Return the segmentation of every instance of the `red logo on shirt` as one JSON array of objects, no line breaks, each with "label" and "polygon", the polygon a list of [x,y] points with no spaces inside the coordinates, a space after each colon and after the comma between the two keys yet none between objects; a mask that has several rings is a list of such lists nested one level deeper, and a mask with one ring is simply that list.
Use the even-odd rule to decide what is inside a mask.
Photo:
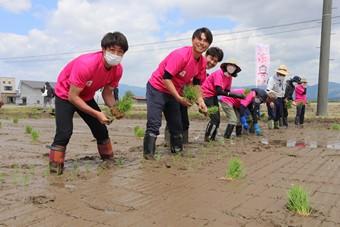
[{"label": "red logo on shirt", "polygon": [[93,81],[87,81],[86,84],[87,87],[90,87],[92,85]]},{"label": "red logo on shirt", "polygon": [[182,77],[184,77],[186,75],[186,71],[182,71],[178,74]]}]

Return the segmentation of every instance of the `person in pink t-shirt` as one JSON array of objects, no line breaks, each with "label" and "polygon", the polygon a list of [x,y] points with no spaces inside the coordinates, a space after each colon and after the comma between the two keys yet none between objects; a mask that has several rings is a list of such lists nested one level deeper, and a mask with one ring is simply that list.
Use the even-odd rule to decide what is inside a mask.
[{"label": "person in pink t-shirt", "polygon": [[[220,48],[216,47],[211,47],[206,51],[205,55],[206,63],[207,61],[206,68],[208,70],[214,68],[217,64],[218,62],[222,61],[224,55],[223,51]],[[183,132],[183,144],[188,144],[189,142],[189,125],[190,125],[188,113],[188,107],[181,105],[180,108],[182,122]],[[169,128],[167,124],[165,128],[164,138],[165,146],[170,146],[170,137]],[[201,79],[201,83],[203,83],[206,78],[208,74],[206,71],[202,71]]]},{"label": "person in pink t-shirt", "polygon": [[[182,96],[182,92],[185,85],[192,84],[199,87],[201,83],[202,74],[206,71],[206,60],[202,55],[209,47],[213,39],[211,31],[207,28],[200,28],[193,33],[192,40],[192,46],[188,46],[177,49],[173,51],[163,60],[152,74],[147,84],[147,91],[146,95],[147,101],[147,122],[143,145],[144,149],[143,156],[146,159],[154,159],[156,144],[156,139],[159,134],[159,128],[161,127],[162,115],[163,111],[168,124],[171,137],[170,142],[171,152],[176,153],[183,150],[183,129],[180,110],[180,106],[191,106],[192,104]],[[200,93],[197,102],[198,106],[203,112],[207,112],[206,106]]]},{"label": "person in pink t-shirt", "polygon": [[91,130],[92,134],[96,138],[98,151],[102,159],[104,160],[113,158],[113,152],[107,129],[105,125],[109,123],[109,120],[96,103],[94,97],[96,91],[103,88],[102,95],[104,101],[107,106],[111,108],[113,113],[117,113],[116,118],[122,117],[120,113],[115,110],[115,100],[113,96],[113,89],[117,87],[122,75],[123,69],[120,63],[123,56],[128,49],[128,42],[125,36],[119,32],[113,32],[105,35],[101,41],[102,50],[97,52],[82,55],[74,59],[67,64],[59,74],[55,88],[55,107],[56,129],[54,140],[50,147],[49,162],[50,172],[59,174],[63,174],[65,152],[73,131],[73,116],[76,111],[83,120],[84,120]]},{"label": "person in pink t-shirt", "polygon": [[296,84],[295,91],[295,98],[294,103],[296,106],[296,112],[295,123],[296,127],[300,127],[302,128],[304,123],[305,107],[307,103],[307,81],[305,78],[301,78],[301,79],[297,86]]},{"label": "person in pink t-shirt", "polygon": [[[213,107],[219,107],[218,100],[218,96],[229,96],[239,98],[244,98],[244,95],[240,94],[235,94],[230,91],[232,82],[232,78],[237,76],[241,69],[236,61],[232,59],[228,59],[226,63],[221,64],[221,68],[208,76],[201,87],[201,88],[205,103],[208,108]],[[210,120],[206,128],[205,135],[204,139],[206,142],[214,140],[217,134],[220,122],[220,114],[219,109],[218,111],[209,115]]]}]

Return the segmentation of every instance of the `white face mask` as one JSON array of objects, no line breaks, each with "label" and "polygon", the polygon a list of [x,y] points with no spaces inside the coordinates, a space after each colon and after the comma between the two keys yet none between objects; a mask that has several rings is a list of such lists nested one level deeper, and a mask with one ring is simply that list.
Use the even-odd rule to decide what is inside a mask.
[{"label": "white face mask", "polygon": [[111,66],[113,66],[117,65],[121,62],[122,58],[123,57],[114,54],[108,51],[105,51],[105,55],[104,56],[105,60],[107,63],[108,64]]}]

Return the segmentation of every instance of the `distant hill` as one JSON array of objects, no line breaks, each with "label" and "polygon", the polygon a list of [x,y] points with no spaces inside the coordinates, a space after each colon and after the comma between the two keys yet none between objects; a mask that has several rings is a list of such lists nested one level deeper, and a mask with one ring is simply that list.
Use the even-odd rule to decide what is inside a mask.
[{"label": "distant hill", "polygon": [[141,96],[145,97],[146,93],[146,85],[143,87],[133,86],[124,84],[120,84],[119,87],[119,96],[122,97],[127,91],[131,91],[135,96]]},{"label": "distant hill", "polygon": [[[331,101],[340,101],[340,83],[330,82],[329,81],[328,92],[328,99]],[[307,87],[307,96],[308,100],[312,101],[316,101],[317,100],[318,92],[318,84],[310,86]],[[246,86],[243,88],[252,88],[256,86],[254,85],[252,86]],[[259,87],[264,89],[267,87]]]},{"label": "distant hill", "polygon": [[[128,85],[124,84],[120,84],[119,89],[119,95],[122,96],[124,95],[126,91],[131,91],[134,95],[138,96],[142,96],[145,97],[146,89],[145,87],[141,87]],[[329,94],[328,96],[329,100],[334,100],[339,101],[340,99],[340,83],[330,82],[329,83]],[[318,85],[316,84],[317,85],[308,86],[307,91],[308,100],[314,101],[317,100],[318,89]],[[243,88],[252,88],[256,86],[254,86],[246,86]]]},{"label": "distant hill", "polygon": [[[339,101],[340,99],[340,83],[330,82],[329,81],[328,92],[328,99],[334,101]],[[307,87],[307,94],[308,100],[312,100],[313,101],[317,100],[318,90],[318,84],[310,86]]]}]

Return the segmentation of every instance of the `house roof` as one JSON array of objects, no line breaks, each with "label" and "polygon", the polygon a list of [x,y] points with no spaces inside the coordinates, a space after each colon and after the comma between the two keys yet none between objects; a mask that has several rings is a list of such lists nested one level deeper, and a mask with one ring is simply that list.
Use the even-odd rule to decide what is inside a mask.
[{"label": "house roof", "polygon": [[21,80],[19,84],[19,88],[22,84],[24,84],[34,89],[41,89],[43,86],[44,88],[45,82],[49,82],[52,87],[55,87],[56,83],[57,82],[43,81],[35,81],[25,80]]}]

